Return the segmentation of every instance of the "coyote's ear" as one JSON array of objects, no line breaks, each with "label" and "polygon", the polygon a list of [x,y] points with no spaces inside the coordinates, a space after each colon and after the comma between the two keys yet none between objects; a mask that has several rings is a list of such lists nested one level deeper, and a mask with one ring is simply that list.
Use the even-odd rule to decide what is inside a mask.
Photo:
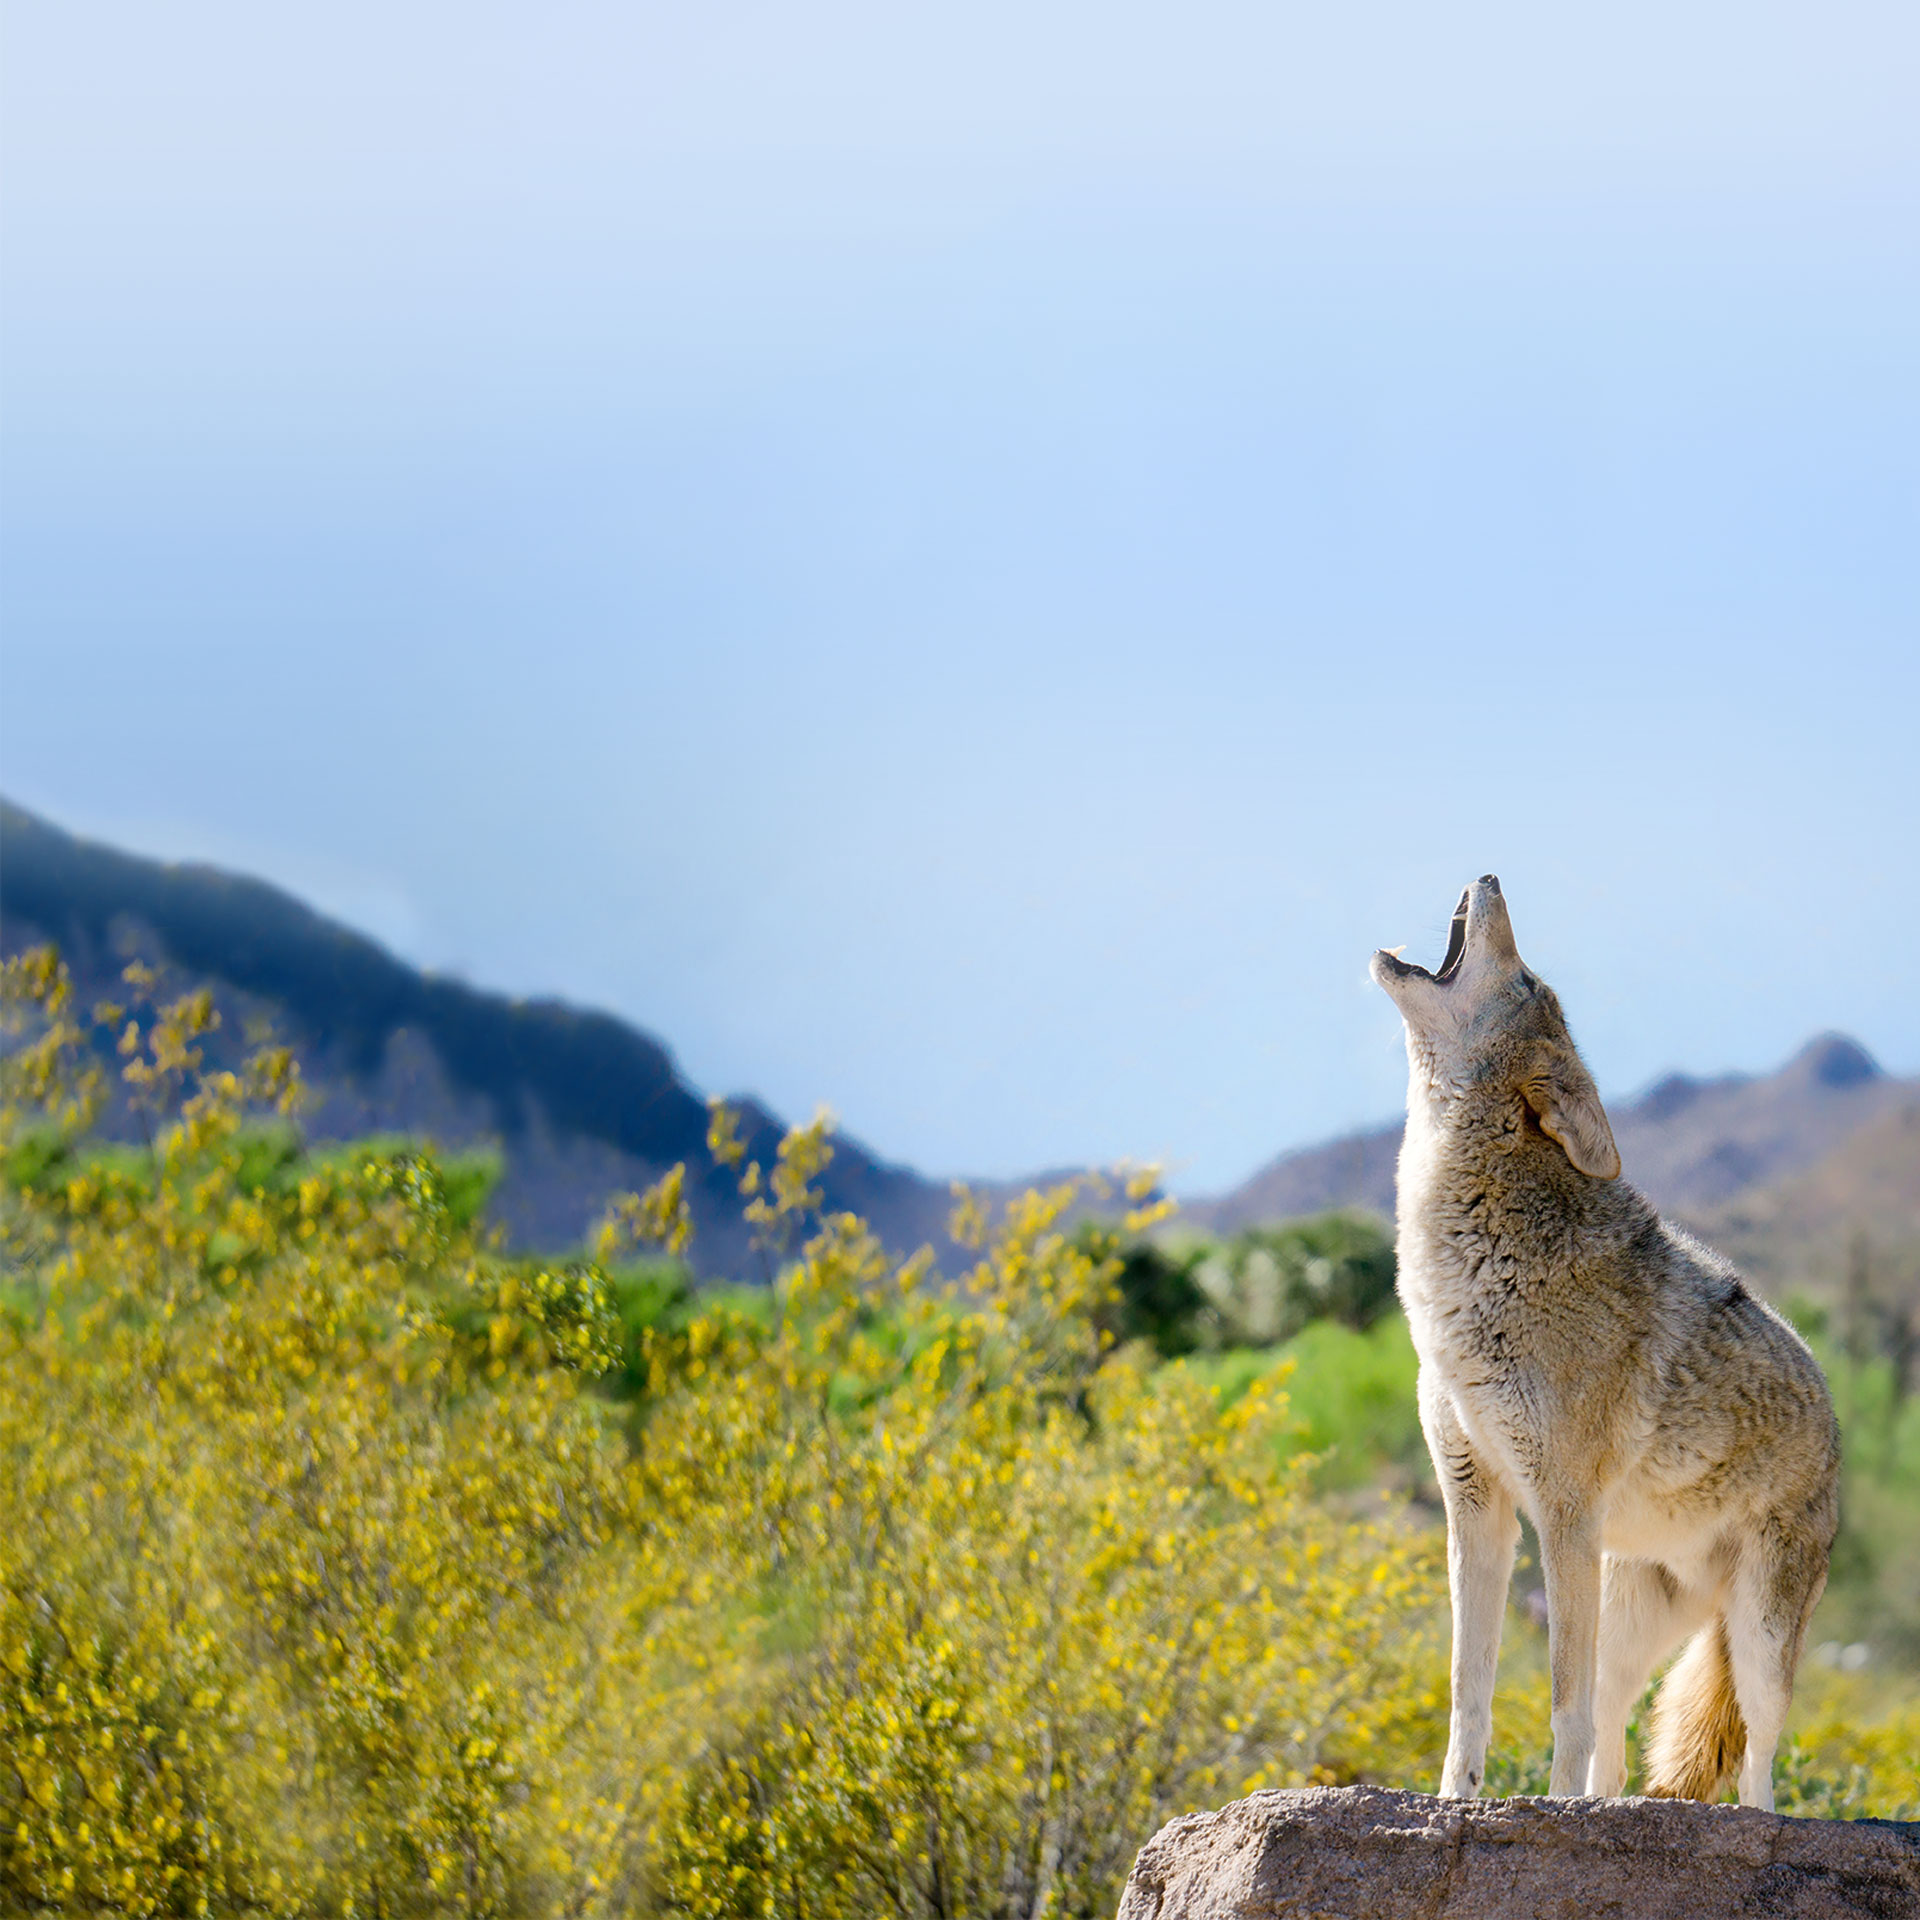
[{"label": "coyote's ear", "polygon": [[1582,1173],[1597,1179],[1610,1180],[1621,1174],[1620,1156],[1594,1083],[1576,1054],[1556,1050],[1552,1058],[1526,1080],[1523,1092],[1543,1131],[1562,1148],[1571,1164]]}]

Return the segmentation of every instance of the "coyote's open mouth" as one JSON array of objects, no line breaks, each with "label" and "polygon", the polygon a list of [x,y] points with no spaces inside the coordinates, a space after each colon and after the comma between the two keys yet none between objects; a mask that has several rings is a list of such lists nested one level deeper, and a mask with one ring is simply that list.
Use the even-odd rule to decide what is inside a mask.
[{"label": "coyote's open mouth", "polygon": [[1456,974],[1466,951],[1471,893],[1471,888],[1464,890],[1451,920],[1445,957],[1436,971],[1430,972],[1425,967],[1399,959],[1397,951],[1383,950],[1381,957],[1398,977],[1416,976],[1443,985],[1448,983]]}]

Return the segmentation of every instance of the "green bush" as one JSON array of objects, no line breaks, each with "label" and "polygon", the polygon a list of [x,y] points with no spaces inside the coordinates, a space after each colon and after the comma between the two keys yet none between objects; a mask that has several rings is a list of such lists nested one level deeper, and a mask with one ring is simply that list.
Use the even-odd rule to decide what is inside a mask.
[{"label": "green bush", "polygon": [[1363,1212],[1335,1211],[1244,1231],[1222,1242],[1175,1231],[1129,1238],[1098,1220],[1081,1226],[1080,1245],[1116,1260],[1116,1299],[1107,1320],[1117,1339],[1150,1339],[1163,1357],[1236,1347],[1269,1347],[1291,1339],[1304,1327],[1325,1319],[1362,1332],[1393,1308],[1396,1271],[1392,1236],[1386,1224]]}]

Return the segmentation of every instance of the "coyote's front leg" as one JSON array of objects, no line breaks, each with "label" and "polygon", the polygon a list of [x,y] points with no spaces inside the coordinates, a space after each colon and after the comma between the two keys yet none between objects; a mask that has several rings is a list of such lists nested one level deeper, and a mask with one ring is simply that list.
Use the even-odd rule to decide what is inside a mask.
[{"label": "coyote's front leg", "polygon": [[1441,1782],[1442,1795],[1475,1798],[1483,1782],[1499,1643],[1519,1528],[1511,1496],[1478,1459],[1447,1398],[1423,1377],[1420,1395],[1421,1414],[1447,1514],[1449,1580],[1452,1618],[1450,1737]]},{"label": "coyote's front leg", "polygon": [[1594,1700],[1601,1577],[1600,1530],[1597,1515],[1588,1510],[1547,1511],[1541,1515],[1540,1542],[1547,1597],[1553,1746],[1549,1793],[1556,1798],[1585,1794],[1595,1743]]}]

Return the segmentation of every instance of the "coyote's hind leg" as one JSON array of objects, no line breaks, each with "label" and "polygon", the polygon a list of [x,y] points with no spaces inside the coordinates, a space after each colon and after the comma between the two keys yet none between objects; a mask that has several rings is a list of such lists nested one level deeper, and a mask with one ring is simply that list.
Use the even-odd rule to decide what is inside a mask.
[{"label": "coyote's hind leg", "polygon": [[1603,1556],[1594,1707],[1595,1745],[1586,1783],[1589,1795],[1616,1796],[1624,1791],[1626,1780],[1626,1723],[1657,1662],[1706,1618],[1710,1597],[1685,1587],[1666,1568],[1652,1561]]},{"label": "coyote's hind leg", "polygon": [[1738,1782],[1740,1804],[1771,1811],[1773,1807],[1773,1759],[1790,1700],[1808,1617],[1825,1584],[1826,1551],[1766,1527],[1745,1551],[1734,1575],[1725,1619],[1734,1691],[1747,1736]]},{"label": "coyote's hind leg", "polygon": [[1452,1628],[1450,1730],[1440,1790],[1444,1796],[1476,1797],[1484,1778],[1499,1643],[1519,1529],[1513,1498],[1476,1455],[1449,1402],[1423,1375],[1419,1395],[1422,1420],[1446,1508]]}]

